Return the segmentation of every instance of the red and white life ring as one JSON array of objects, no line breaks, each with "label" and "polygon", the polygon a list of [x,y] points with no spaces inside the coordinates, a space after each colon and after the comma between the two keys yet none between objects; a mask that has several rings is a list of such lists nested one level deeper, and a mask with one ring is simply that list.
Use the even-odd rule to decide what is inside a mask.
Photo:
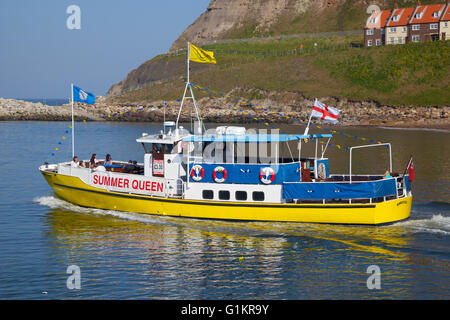
[{"label": "red and white life ring", "polygon": [[195,181],[200,181],[203,179],[204,175],[204,169],[199,165],[194,165],[191,170],[190,174],[191,178]]},{"label": "red and white life ring", "polygon": [[[227,177],[227,173],[226,169],[221,166],[219,166],[215,168],[213,172],[213,178],[215,182],[220,183],[224,182],[225,181]],[[222,178],[218,178],[217,176],[217,172],[222,172]]]},{"label": "red and white life ring", "polygon": [[263,168],[262,168],[259,175],[260,181],[264,184],[270,184],[274,181],[275,177],[275,173],[272,167],[265,167]]}]

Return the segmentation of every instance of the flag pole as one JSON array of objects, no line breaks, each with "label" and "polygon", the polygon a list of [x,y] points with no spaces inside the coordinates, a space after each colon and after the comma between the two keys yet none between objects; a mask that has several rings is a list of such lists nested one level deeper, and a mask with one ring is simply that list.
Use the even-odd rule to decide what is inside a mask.
[{"label": "flag pole", "polygon": [[72,120],[72,126],[71,124],[72,132],[72,159],[75,156],[74,151],[74,104],[73,87],[73,83],[71,83],[71,100]]},{"label": "flag pole", "polygon": [[188,42],[187,55],[187,82],[189,85],[190,81],[190,69],[189,71],[190,67],[190,42]]},{"label": "flag pole", "polygon": [[304,134],[305,135],[307,135],[309,131],[309,127],[311,120],[313,111],[312,110],[309,118],[309,120],[305,129]]}]

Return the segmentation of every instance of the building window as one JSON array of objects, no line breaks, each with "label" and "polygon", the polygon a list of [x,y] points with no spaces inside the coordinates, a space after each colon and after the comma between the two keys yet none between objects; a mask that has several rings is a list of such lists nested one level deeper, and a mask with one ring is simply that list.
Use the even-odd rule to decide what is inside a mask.
[{"label": "building window", "polygon": [[367,29],[366,34],[369,35],[373,35],[374,33],[373,29]]},{"label": "building window", "polygon": [[389,29],[390,34],[391,33],[395,33],[396,31],[396,27],[392,27],[390,28]]},{"label": "building window", "polygon": [[416,31],[420,30],[420,25],[416,24],[417,25],[412,25],[412,30]]},{"label": "building window", "polygon": [[444,27],[447,28],[448,26],[448,22],[444,22]]},{"label": "building window", "polygon": [[406,27],[402,27],[402,31],[405,32],[407,32],[407,27],[405,26]]},{"label": "building window", "polygon": [[430,24],[430,30],[437,30],[438,28],[438,24],[436,23],[432,24]]},{"label": "building window", "polygon": [[402,44],[402,37],[398,37],[398,43],[401,44]]},{"label": "building window", "polygon": [[421,19],[423,14],[423,12],[419,12],[421,13],[417,13],[415,16],[416,19]]},{"label": "building window", "polygon": [[219,191],[219,199],[222,200],[230,200],[230,192],[228,191]]},{"label": "building window", "polygon": [[247,200],[247,192],[245,191],[237,191],[236,190],[235,195],[236,200],[244,201]]},{"label": "building window", "polygon": [[212,199],[214,198],[214,194],[212,190],[203,190],[202,195],[203,199]]},{"label": "building window", "polygon": [[420,36],[416,35],[412,36],[412,41],[415,42],[419,42],[420,40]]},{"label": "building window", "polygon": [[395,43],[395,39],[396,38],[392,37],[390,39],[390,44],[394,44]]},{"label": "building window", "polygon": [[367,42],[367,46],[370,47],[372,46],[372,40],[368,40]]},{"label": "building window", "polygon": [[393,16],[392,21],[397,22],[399,21],[400,15],[395,15],[397,16]]},{"label": "building window", "polygon": [[382,40],[378,39],[376,41],[376,46],[380,46],[381,45],[381,41]]},{"label": "building window", "polygon": [[433,14],[433,18],[438,18],[439,16],[439,12],[434,12]]},{"label": "building window", "polygon": [[264,196],[264,192],[262,192],[256,191],[252,193],[252,197],[253,201],[264,201],[265,197]]}]

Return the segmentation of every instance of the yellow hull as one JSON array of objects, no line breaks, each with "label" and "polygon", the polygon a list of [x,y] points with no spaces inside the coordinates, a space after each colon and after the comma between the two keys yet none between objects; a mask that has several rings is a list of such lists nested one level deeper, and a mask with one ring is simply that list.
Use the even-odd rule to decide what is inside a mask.
[{"label": "yellow hull", "polygon": [[412,201],[412,196],[371,204],[274,204],[202,201],[153,197],[107,191],[89,186],[76,177],[41,171],[47,181],[57,195],[67,201],[81,206],[112,210],[149,214],[212,219],[268,221],[299,222],[349,224],[381,224],[393,222],[405,219],[410,216]]}]

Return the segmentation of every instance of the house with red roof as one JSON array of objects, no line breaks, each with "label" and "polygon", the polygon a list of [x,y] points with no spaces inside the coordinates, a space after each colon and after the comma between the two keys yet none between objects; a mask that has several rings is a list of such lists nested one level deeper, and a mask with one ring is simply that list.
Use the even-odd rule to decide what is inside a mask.
[{"label": "house with red roof", "polygon": [[416,8],[397,8],[393,10],[391,15],[386,25],[386,44],[405,44],[408,40],[409,33],[408,30],[408,24]]},{"label": "house with red roof", "polygon": [[443,12],[442,16],[440,20],[440,26],[439,31],[441,36],[440,39],[443,40],[450,40],[450,3],[448,3],[445,8]]},{"label": "house with red roof", "polygon": [[416,42],[422,42],[439,40],[440,36],[439,30],[440,26],[440,21],[445,9],[449,6],[448,5],[442,4],[435,4],[429,5],[417,6],[412,16],[409,21],[408,32],[409,30],[409,41]]},{"label": "house with red roof", "polygon": [[381,11],[374,11],[367,21],[364,30],[364,44],[366,47],[384,45],[385,43],[385,27],[388,20],[391,14],[391,10],[385,10]]}]

